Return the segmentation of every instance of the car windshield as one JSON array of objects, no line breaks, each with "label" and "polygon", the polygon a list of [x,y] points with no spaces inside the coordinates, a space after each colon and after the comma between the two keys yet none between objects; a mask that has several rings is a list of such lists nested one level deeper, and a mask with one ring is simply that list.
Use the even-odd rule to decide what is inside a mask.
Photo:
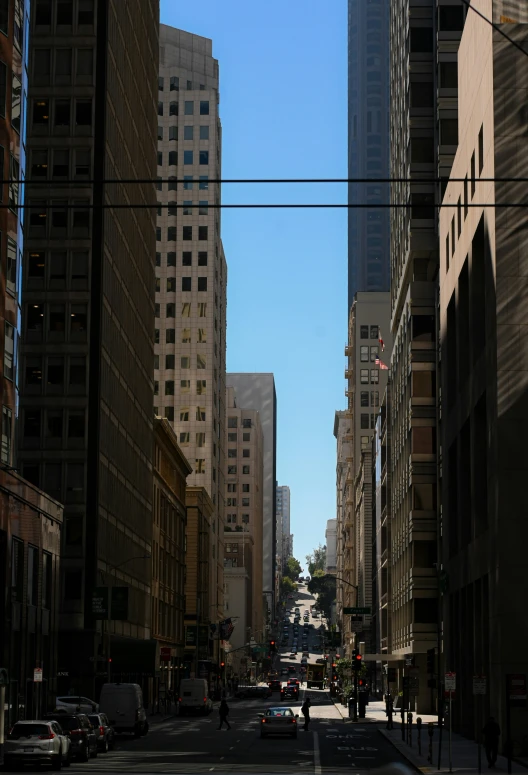
[{"label": "car windshield", "polygon": [[17,723],[8,736],[9,739],[16,739],[20,737],[28,737],[45,735],[49,735],[49,727],[44,724],[35,724]]}]

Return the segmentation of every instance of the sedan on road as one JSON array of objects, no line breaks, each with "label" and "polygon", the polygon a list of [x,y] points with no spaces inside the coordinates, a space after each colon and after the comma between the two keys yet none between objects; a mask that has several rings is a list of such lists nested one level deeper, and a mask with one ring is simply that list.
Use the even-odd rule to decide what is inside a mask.
[{"label": "sedan on road", "polygon": [[272,735],[288,735],[294,738],[297,738],[297,722],[298,714],[296,715],[291,708],[277,707],[267,708],[265,713],[259,715],[261,719],[260,728],[260,734],[262,738]]}]

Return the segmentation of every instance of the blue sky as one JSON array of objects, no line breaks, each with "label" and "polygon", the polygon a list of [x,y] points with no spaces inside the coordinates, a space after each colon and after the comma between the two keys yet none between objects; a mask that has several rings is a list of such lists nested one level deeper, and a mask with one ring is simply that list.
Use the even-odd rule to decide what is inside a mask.
[{"label": "blue sky", "polygon": [[[335,517],[335,442],[333,430],[334,410],[344,408],[347,274],[346,210],[225,210],[222,217],[222,235],[228,267],[227,371],[274,372],[278,407],[277,479],[290,486],[294,553],[304,566],[305,555],[324,540],[326,520]],[[197,2],[161,0],[161,22],[213,39],[213,53],[220,65],[220,111],[223,128],[223,178],[314,178],[347,176],[347,105],[346,38],[347,5],[345,0],[322,3],[318,0],[269,0],[259,3],[242,0],[201,0]],[[224,203],[275,202],[346,202],[346,185],[250,185],[224,185],[222,197]]]}]

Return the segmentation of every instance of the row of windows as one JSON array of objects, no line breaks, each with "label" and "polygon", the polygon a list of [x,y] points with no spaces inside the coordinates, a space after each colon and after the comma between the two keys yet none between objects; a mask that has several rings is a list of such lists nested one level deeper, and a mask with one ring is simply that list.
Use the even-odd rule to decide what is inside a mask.
[{"label": "row of windows", "polygon": [[[192,251],[184,251],[182,254],[181,266],[192,266]],[[198,251],[198,266],[208,266],[208,255],[207,251]],[[166,255],[166,266],[171,267],[171,266],[176,267],[176,252],[168,252]],[[162,257],[160,252],[156,252],[156,266],[159,267],[162,265]]]},{"label": "row of windows", "polygon": [[378,345],[374,346],[360,346],[360,362],[375,362],[379,355],[379,346]]},{"label": "row of windows", "polygon": [[[360,394],[360,406],[363,407],[369,407],[367,406],[375,407],[379,406],[379,391],[369,391],[361,391]],[[370,398],[370,403],[368,402]]]},{"label": "row of windows", "polygon": [[[237,483],[229,483],[227,487],[227,491],[230,492],[236,492],[237,490]],[[248,483],[243,483],[242,486],[242,492],[247,493],[251,492],[250,491],[250,484]]]},{"label": "row of windows", "polygon": [[[360,369],[360,384],[369,384],[369,369]],[[379,384],[379,370],[373,368],[370,372],[370,384]]]},{"label": "row of windows", "polygon": [[[165,318],[175,318],[176,314],[176,303],[167,303],[165,306]],[[190,303],[184,303],[182,306],[182,317],[190,317]],[[206,317],[206,311],[207,305],[198,303],[198,317]],[[160,317],[160,305],[156,305],[156,317]],[[175,330],[173,329],[169,329],[170,331]],[[169,342],[168,338],[166,342]]]},{"label": "row of windows", "polygon": [[[237,443],[238,439],[238,434],[236,433],[228,433],[228,442]],[[250,439],[251,435],[249,432],[244,432],[242,435],[242,440],[245,442],[250,442],[251,438]]]},{"label": "row of windows", "polygon": [[[236,513],[228,513],[226,516],[226,524],[238,524],[238,518]],[[250,519],[250,515],[246,513],[241,514],[241,522],[244,524],[249,524]]]},{"label": "row of windows", "polygon": [[[228,458],[237,458],[237,449],[235,448],[229,448],[228,451]],[[242,452],[242,457],[244,458],[248,458],[251,456],[250,453],[250,449],[243,449]]]},{"label": "row of windows", "polygon": [[26,331],[33,334],[40,333],[45,329],[48,333],[61,335],[62,338],[66,332],[77,341],[84,341],[86,337],[88,312],[86,304],[74,304],[50,303],[46,304],[40,303],[26,304]]},{"label": "row of windows", "polygon": [[31,155],[31,179],[48,179],[51,172],[51,178],[69,178],[71,174],[77,179],[88,179],[91,173],[91,152],[89,148],[78,148],[74,149],[62,148],[54,149],[52,154],[51,149],[34,149]]},{"label": "row of windows", "polygon": [[375,427],[377,414],[373,413],[367,414],[369,413],[361,413],[360,420],[360,425],[361,429],[374,429]]},{"label": "row of windows", "polygon": [[53,388],[63,388],[66,383],[71,387],[86,387],[86,359],[82,356],[70,356],[68,360],[58,355],[45,358],[35,355],[27,355],[25,361],[25,382],[26,386],[40,387],[44,384]]},{"label": "row of windows", "polygon": [[[197,115],[208,116],[210,112],[209,100],[201,100],[197,102]],[[195,101],[191,100],[183,101],[183,115],[190,116],[195,115]],[[169,111],[168,115],[173,116],[179,116],[179,103],[175,100],[169,101]],[[160,99],[158,102],[158,116],[164,116],[164,102]]]},{"label": "row of windows", "polygon": [[50,123],[50,103],[53,102],[53,127],[70,128],[73,117],[75,127],[91,127],[92,123],[92,98],[57,98],[51,102],[49,98],[42,98],[40,97],[33,100],[33,110],[32,115],[33,127],[49,127]]},{"label": "row of windows", "polygon": [[[195,163],[195,155],[193,150],[183,150],[183,161],[184,165],[191,165]],[[198,163],[203,166],[209,164],[209,150],[199,150],[197,155]],[[178,151],[169,151],[168,156],[168,166],[176,166],[178,163]],[[163,153],[159,151],[157,159],[158,167],[163,164]],[[162,139],[164,138],[159,136],[159,130],[162,128],[158,128],[158,139]],[[176,138],[168,138],[171,139],[178,139]]]},{"label": "row of windows", "polygon": [[[192,291],[192,277],[181,277],[181,292],[188,292]],[[197,277],[197,288],[198,292],[207,292],[207,277]],[[166,278],[166,292],[176,292],[176,277]],[[160,278],[156,278],[156,291],[160,292],[161,288],[160,284],[161,282]],[[156,317],[159,317],[159,304],[156,304],[157,310]]]},{"label": "row of windows", "polygon": [[[169,91],[180,91],[180,78],[176,76],[169,76]],[[165,78],[161,76],[158,79],[158,87],[159,91],[163,92],[165,87]],[[191,80],[187,79],[186,82],[186,86],[182,87],[189,91],[195,89],[196,87]],[[205,85],[200,83],[198,88],[201,90],[205,90]]]},{"label": "row of windows", "polygon": [[[191,175],[184,175],[183,180],[183,190],[193,190],[195,181],[196,183],[197,181],[199,190],[208,190],[209,186],[209,175],[201,175],[196,178]],[[167,184],[167,191],[177,191],[178,178],[170,175],[167,181],[163,181],[161,177],[158,177],[156,183],[156,189],[161,192],[165,183]],[[172,150],[169,154],[169,165],[173,165],[177,164],[177,152]]]},{"label": "row of windows", "polygon": [[[196,369],[201,370],[206,369],[206,356],[203,354],[196,354]],[[191,369],[191,360],[190,356],[180,356],[180,369]],[[165,395],[174,395],[174,381],[170,380],[165,383]],[[173,356],[166,356],[173,365],[166,368],[175,368],[174,364],[172,360]],[[158,383],[156,380],[155,385],[155,395],[158,395],[159,391]]]},{"label": "row of windows", "polygon": [[60,250],[47,253],[43,251],[31,251],[26,258],[26,268],[28,284],[30,288],[46,286],[51,289],[61,289],[67,286],[74,290],[82,289],[88,287],[88,276],[89,256],[88,251],[75,251],[69,252]]},{"label": "row of windows", "polygon": [[[207,331],[203,328],[198,328],[195,334],[195,339],[196,343],[201,344],[207,343]],[[186,344],[192,344],[191,332],[191,328],[184,328],[181,332],[181,343]],[[174,368],[174,365],[170,366],[169,364],[174,356],[172,355],[165,355],[166,361],[165,368]],[[159,368],[159,359],[159,355],[155,355],[155,368]],[[170,329],[168,330],[174,331],[174,329]]]},{"label": "row of windows", "polygon": [[[237,507],[237,498],[227,498],[226,506],[230,507]],[[243,498],[242,497],[241,502],[242,507],[249,507],[250,505],[250,498]]]},{"label": "row of windows", "polygon": [[[42,232],[51,227],[51,236],[63,236],[67,230],[73,230],[72,236],[82,238],[89,236],[91,213],[86,200],[70,202],[66,200],[54,200],[51,204],[45,200],[31,200],[29,204],[29,221],[30,231],[35,235],[42,236]],[[48,209],[51,209],[51,217],[48,218]]]},{"label": "row of windows", "polygon": [[[12,600],[21,603],[25,602],[31,606],[39,606],[39,573],[40,561],[38,548],[29,544],[27,548],[27,561],[26,574],[24,574],[24,543],[13,537],[11,551],[11,578]],[[41,606],[46,609],[51,609],[53,597],[52,592],[53,583],[52,564],[52,555],[42,550],[42,571],[40,575],[40,595]],[[24,601],[24,588],[26,592],[26,601]]]},{"label": "row of windows", "polygon": [[481,125],[478,135],[478,142],[477,151],[473,151],[470,162],[470,178],[466,175],[464,180],[463,189],[463,201],[460,195],[457,204],[456,211],[451,220],[450,234],[446,234],[446,272],[449,272],[450,262],[450,258],[454,255],[457,239],[461,237],[463,221],[465,222],[469,209],[469,203],[474,197],[476,190],[476,168],[478,163],[478,172],[479,178],[482,173],[484,165],[484,146],[483,125]]},{"label": "row of windows", "polygon": [[[238,417],[234,416],[230,416],[228,419],[228,428],[238,428]],[[252,428],[252,419],[242,419],[241,427],[246,428]]]},{"label": "row of windows", "polygon": [[55,49],[45,48],[38,48],[33,51],[33,76],[35,83],[40,85],[49,83],[53,72],[55,85],[62,85],[71,83],[71,79],[74,72],[77,78],[77,84],[90,83],[93,75],[94,52],[93,48],[64,48]]},{"label": "row of windows", "polygon": [[[206,411],[205,407],[197,406],[195,409],[195,421],[202,422],[206,421]],[[190,407],[181,407],[179,410],[179,422],[189,422],[190,411]],[[189,441],[187,438],[187,443]]]},{"label": "row of windows", "polygon": [[[182,239],[185,241],[193,241],[193,226],[182,226]],[[198,226],[198,233],[197,238],[201,241],[206,241],[209,239],[208,226]],[[167,242],[176,241],[177,237],[177,226],[170,226],[167,230]],[[161,227],[156,227],[156,241],[159,242],[162,240],[162,232]]]},{"label": "row of windows", "polygon": [[[57,2],[50,0],[36,0],[36,7],[34,13],[34,22],[36,26],[49,26],[54,22],[59,27],[72,27],[74,19],[74,4],[73,0],[60,0]],[[91,27],[94,23],[94,0],[77,0],[75,7],[77,12],[75,17],[77,25],[81,27]]]},{"label": "row of windows", "polygon": [[[227,472],[229,476],[233,475],[237,475],[237,465],[230,464],[227,468]],[[250,475],[250,466],[246,464],[242,466],[242,474],[245,475]]]},{"label": "row of windows", "polygon": [[370,338],[373,339],[378,340],[379,336],[379,327],[376,325],[371,325],[369,329],[369,325],[360,325],[360,339],[369,339],[369,330],[370,330]]},{"label": "row of windows", "polygon": [[26,409],[24,415],[23,434],[25,438],[40,438],[43,433],[46,438],[62,439],[66,431],[66,437],[70,439],[85,439],[86,418],[84,410],[40,409]]},{"label": "row of windows", "polygon": [[[22,84],[20,79],[14,71],[11,71],[11,106],[10,119],[11,125],[16,132],[20,134],[22,103],[21,97],[22,91]],[[7,109],[7,95],[9,74],[7,65],[3,62],[0,62],[0,115],[5,118]]]}]

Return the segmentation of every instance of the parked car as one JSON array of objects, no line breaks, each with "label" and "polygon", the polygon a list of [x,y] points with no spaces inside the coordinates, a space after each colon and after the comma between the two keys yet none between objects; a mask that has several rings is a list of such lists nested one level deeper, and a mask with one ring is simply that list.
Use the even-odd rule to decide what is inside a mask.
[{"label": "parked car", "polygon": [[142,690],[139,684],[131,683],[106,683],[102,686],[100,698],[100,711],[107,716],[116,733],[133,733],[135,737],[147,734],[149,727],[144,706]]},{"label": "parked car", "polygon": [[93,727],[86,714],[77,713],[75,714],[69,714],[58,711],[51,713],[47,713],[43,715],[43,719],[50,721],[57,721],[63,731],[71,739],[71,758],[86,761],[97,756],[97,739]]},{"label": "parked car", "polygon": [[109,749],[113,748],[115,744],[115,733],[113,727],[111,726],[106,714],[101,713],[99,714],[89,715],[88,717],[93,727],[96,734],[98,750],[103,753],[107,753]]},{"label": "parked car", "polygon": [[59,710],[63,709],[68,713],[93,713],[98,712],[99,708],[98,704],[89,698],[81,696],[62,696],[57,698],[55,704],[55,709]]},{"label": "parked car", "polygon": [[267,699],[272,696],[272,692],[269,686],[257,686],[253,685],[245,686],[240,686],[240,684],[235,694],[235,697],[241,699],[252,698],[256,698]]},{"label": "parked car", "polygon": [[50,764],[53,769],[60,770],[62,766],[70,766],[71,739],[64,732],[59,723],[53,720],[29,720],[16,722],[8,734],[4,746],[4,763],[6,769],[30,765],[35,766],[43,764]]},{"label": "parked car", "polygon": [[268,685],[272,692],[275,691],[279,690],[280,692],[281,684],[281,683],[279,679],[274,679],[270,681],[269,681]]}]

